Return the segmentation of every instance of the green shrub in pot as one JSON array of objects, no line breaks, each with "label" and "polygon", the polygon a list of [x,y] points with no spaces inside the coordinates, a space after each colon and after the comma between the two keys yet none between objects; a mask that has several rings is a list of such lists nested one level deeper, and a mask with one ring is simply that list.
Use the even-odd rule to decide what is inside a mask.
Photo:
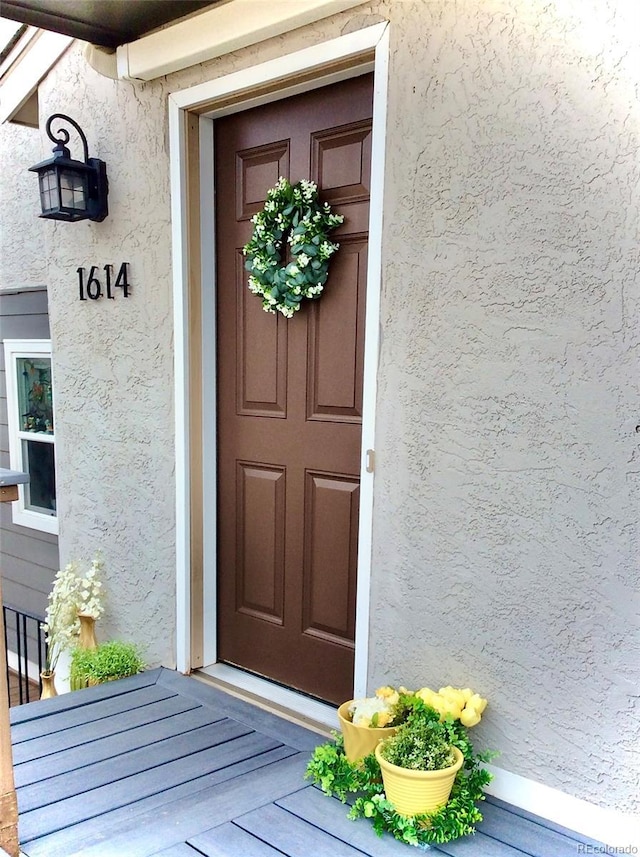
[{"label": "green shrub in pot", "polygon": [[143,671],[146,666],[137,646],[133,643],[117,641],[111,641],[99,645],[96,649],[90,650],[77,648],[72,652],[70,678],[72,690],[134,675]]}]

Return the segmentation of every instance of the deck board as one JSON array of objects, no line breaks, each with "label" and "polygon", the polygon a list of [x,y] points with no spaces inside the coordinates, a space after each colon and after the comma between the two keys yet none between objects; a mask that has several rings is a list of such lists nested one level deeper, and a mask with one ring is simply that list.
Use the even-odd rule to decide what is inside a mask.
[{"label": "deck board", "polygon": [[310,851],[315,857],[361,857],[362,852],[351,845],[341,837],[320,829],[303,819],[288,812],[279,805],[271,803],[235,819],[236,825],[257,839],[262,839],[277,852],[293,857],[307,857]]},{"label": "deck board", "polygon": [[164,786],[173,773],[171,763],[176,763],[177,768],[183,767],[178,764],[184,759],[189,767],[189,778],[194,779],[199,765],[205,764],[208,773],[211,769],[207,759],[195,759],[196,755],[219,745],[249,734],[249,728],[228,720],[224,720],[184,735],[173,736],[149,747],[145,746],[125,753],[114,753],[113,757],[79,769],[74,769],[20,790],[18,809],[23,813],[54,803],[64,811],[63,800],[79,795],[83,798],[95,790],[115,783],[118,791],[124,786],[128,794],[143,772],[156,771],[145,780],[158,781]]},{"label": "deck board", "polygon": [[180,844],[172,846],[159,852],[151,857],[202,857],[202,853],[193,848],[186,843],[180,843]]},{"label": "deck board", "polygon": [[[297,757],[297,752],[284,746],[258,757],[252,757],[198,781],[190,781],[167,791],[103,814],[82,823],[48,835],[41,833],[36,840],[23,846],[22,850],[27,857],[72,857],[77,854],[107,857],[147,857],[170,845],[179,844],[208,829],[217,822],[215,813],[220,803],[219,797],[232,793],[236,782],[244,781],[243,787],[252,787],[251,773],[261,773],[263,768]],[[240,804],[242,812],[252,807],[249,801],[247,808]],[[229,820],[225,817],[218,820],[217,824]],[[303,766],[299,762],[297,772]],[[227,814],[233,818],[233,810]]]},{"label": "deck board", "polygon": [[[145,707],[156,702],[160,702],[175,696],[170,690],[157,686],[140,689],[125,695],[101,700],[93,704],[79,707],[67,712],[61,711],[47,717],[47,741],[54,746],[64,745],[71,729],[101,720],[105,720],[122,713]],[[38,741],[42,739],[42,723],[37,720],[15,726],[12,731],[14,747],[19,748],[22,743]],[[32,744],[29,750],[33,758],[34,748],[40,745]],[[81,694],[86,693],[86,689],[75,692]],[[42,755],[48,755],[43,750]]]},{"label": "deck board", "polygon": [[243,734],[241,725],[230,722],[230,733],[236,739],[222,738],[219,746],[212,747],[184,758],[172,759],[158,768],[138,772],[123,780],[113,781],[79,795],[57,801],[21,814],[21,838],[28,842],[42,831],[53,832],[103,814],[113,809],[134,803],[149,796],[164,792],[173,787],[208,775],[217,770],[227,768],[238,762],[275,748],[274,742],[257,733]]},{"label": "deck board", "polygon": [[523,849],[518,849],[477,832],[473,836],[461,838],[452,842],[435,846],[435,850],[440,854],[445,854],[454,857],[476,857],[480,855],[484,857],[520,857],[528,852]]},{"label": "deck board", "polygon": [[575,857],[578,843],[575,839],[554,831],[539,823],[516,816],[510,811],[491,803],[485,803],[483,810],[484,821],[477,826],[479,831],[487,830],[494,839],[526,851],[532,857]]},{"label": "deck board", "polygon": [[228,822],[189,840],[189,844],[195,848],[197,853],[209,857],[228,857],[228,855],[236,855],[244,857],[282,857],[283,852],[274,848],[270,845],[246,831],[233,822]]},{"label": "deck board", "polygon": [[171,737],[188,733],[212,722],[211,713],[202,707],[193,708],[191,701],[177,697],[161,703],[150,705],[135,712],[127,712],[122,716],[114,716],[109,722],[109,730],[104,730],[104,724],[94,724],[85,734],[85,741],[76,746],[67,748],[46,758],[46,764],[39,758],[14,765],[14,771],[16,787],[24,787],[111,758],[119,754],[149,746],[157,742]]},{"label": "deck board", "polygon": [[30,704],[15,707],[10,710],[10,720],[13,727],[35,720],[40,720],[61,711],[70,711],[87,706],[92,706],[98,701],[109,698],[122,697],[135,690],[156,685],[162,670],[158,668],[121,680],[107,683],[82,691],[62,695],[44,700],[38,700],[38,705]]},{"label": "deck board", "polygon": [[546,820],[542,821],[539,817],[519,807],[513,806],[502,800],[492,796],[486,801],[493,806],[501,808],[517,818],[512,823],[516,826],[520,824],[519,818],[526,819],[542,825],[548,829],[560,833],[582,845],[589,845],[592,849],[601,847],[602,843],[596,840],[583,835],[579,835],[567,828],[554,822]]},{"label": "deck board", "polygon": [[[398,857],[408,849],[388,835],[378,838],[367,820],[349,821],[348,807],[305,782],[304,774],[311,750],[324,740],[321,735],[201,682],[160,668],[135,677],[12,709],[21,845],[25,857],[239,857]],[[601,845],[490,797],[483,806],[485,819],[475,836],[431,848],[434,854],[467,857],[574,857],[580,844]]]},{"label": "deck board", "polygon": [[336,837],[349,843],[371,857],[402,857],[407,855],[406,846],[395,840],[389,833],[381,837],[376,835],[371,825],[350,820],[347,816],[347,806],[335,798],[329,798],[313,786],[308,786],[276,802],[278,806],[283,808],[293,815],[305,820],[316,827],[327,832],[332,832]]},{"label": "deck board", "polygon": [[[161,812],[154,811],[140,815],[125,829],[110,835],[108,842],[98,842],[88,847],[86,842],[76,850],[40,851],[39,857],[127,857],[148,857],[164,847],[190,840],[196,835],[245,813],[257,805],[267,804],[274,798],[280,797],[298,787],[307,761],[299,754],[291,757],[260,768],[242,777],[235,777],[206,789],[199,793],[163,806]],[[26,854],[32,857],[27,845]]]},{"label": "deck board", "polygon": [[245,722],[264,734],[276,738],[301,751],[312,751],[324,739],[316,733],[265,710],[223,692],[203,682],[185,677],[173,671],[163,670],[158,683],[162,686],[193,698],[215,710],[223,710],[226,716],[232,717],[240,722]]}]

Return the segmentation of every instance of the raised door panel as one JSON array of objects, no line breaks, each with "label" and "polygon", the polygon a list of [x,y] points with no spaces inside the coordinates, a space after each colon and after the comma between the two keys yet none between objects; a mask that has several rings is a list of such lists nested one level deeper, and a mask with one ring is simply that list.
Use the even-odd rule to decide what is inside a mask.
[{"label": "raised door panel", "polygon": [[[239,249],[236,253],[237,358],[236,375],[236,407],[238,415],[286,418],[287,406],[287,366],[288,330],[284,319],[274,321],[273,317],[263,311],[260,301],[245,288],[246,276],[243,253]],[[256,349],[256,343],[260,343],[260,347]]]},{"label": "raised door panel", "polygon": [[309,314],[307,368],[307,419],[361,424],[362,414],[363,354],[361,346],[365,317],[367,243],[360,236],[342,240],[339,254],[334,257],[330,282],[321,300],[313,306]]},{"label": "raised door panel", "polygon": [[352,477],[308,471],[306,475],[305,508],[305,551],[303,605],[303,626],[305,634],[352,647],[355,633],[355,606],[359,487],[359,482]]},{"label": "raised door panel", "polygon": [[237,570],[236,609],[240,612],[271,623],[282,624],[284,619],[284,545],[285,523],[285,469],[280,467],[272,468],[238,461],[236,490],[237,506],[236,518],[237,526]]},{"label": "raised door panel", "polygon": [[312,161],[311,170],[318,185],[322,190],[323,198],[333,205],[368,200],[370,193],[369,181],[371,161],[371,121],[366,121],[324,130],[312,135]]},{"label": "raised door panel", "polygon": [[[289,141],[285,140],[272,144],[250,148],[236,153],[236,190],[235,195],[236,217],[238,221],[247,220],[263,208],[266,197],[266,190],[276,184],[280,176],[288,177],[289,171]],[[228,205],[229,199],[219,199],[218,205]]]}]

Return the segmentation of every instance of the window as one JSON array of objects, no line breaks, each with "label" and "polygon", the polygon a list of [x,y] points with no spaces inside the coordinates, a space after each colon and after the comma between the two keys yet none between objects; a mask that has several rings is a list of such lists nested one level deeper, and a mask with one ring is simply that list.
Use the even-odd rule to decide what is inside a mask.
[{"label": "window", "polygon": [[13,523],[56,534],[58,530],[56,510],[55,447],[51,346],[49,340],[5,340],[5,361],[10,464],[12,469],[29,473],[30,482],[19,487],[19,499],[13,503]]}]

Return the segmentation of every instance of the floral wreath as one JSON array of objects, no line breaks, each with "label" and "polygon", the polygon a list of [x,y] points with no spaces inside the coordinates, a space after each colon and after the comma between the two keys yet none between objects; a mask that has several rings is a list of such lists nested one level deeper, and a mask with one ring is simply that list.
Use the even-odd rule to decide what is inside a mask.
[{"label": "floral wreath", "polygon": [[[280,177],[277,184],[267,192],[265,207],[251,218],[254,228],[251,240],[242,249],[247,259],[245,265],[250,274],[248,284],[251,292],[261,296],[264,311],[274,313],[278,311],[289,319],[299,309],[303,298],[315,299],[320,295],[327,280],[330,257],[337,251],[339,245],[328,240],[328,233],[344,221],[343,215],[332,214],[329,204],[318,202],[317,184],[303,179],[292,186],[286,178]],[[286,265],[282,264],[283,246],[286,240],[293,260]]]}]

